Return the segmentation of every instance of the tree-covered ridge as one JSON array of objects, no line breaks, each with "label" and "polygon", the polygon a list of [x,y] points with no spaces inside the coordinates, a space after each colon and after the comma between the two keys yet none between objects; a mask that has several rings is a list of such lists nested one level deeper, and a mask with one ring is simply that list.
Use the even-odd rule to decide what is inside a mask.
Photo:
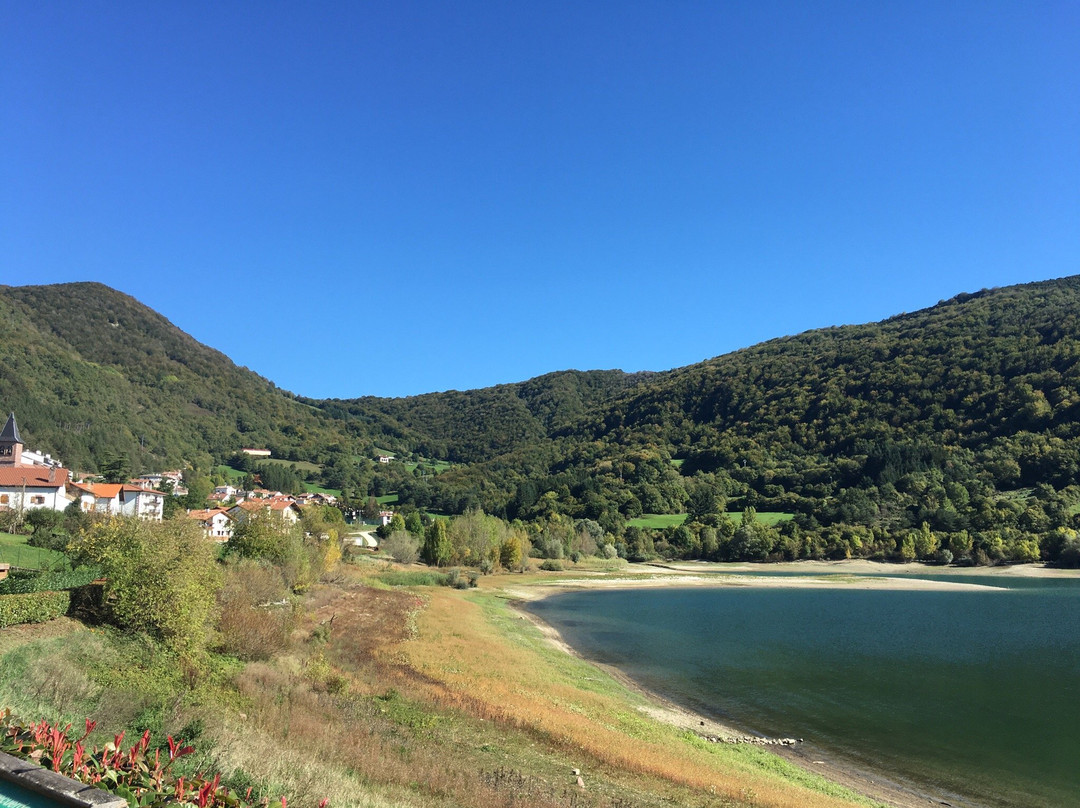
[{"label": "tree-covered ridge", "polygon": [[[688,458],[689,471],[739,465],[766,465],[762,451],[791,458],[854,459],[868,477],[893,475],[934,446],[975,453],[1000,488],[1052,481],[1064,486],[1075,480],[1076,461],[1054,456],[1053,447],[1077,437],[1080,412],[1080,329],[1077,318],[1080,278],[1072,278],[960,296],[932,308],[875,324],[826,329],[772,341],[671,373],[655,385],[645,384],[593,419],[586,429],[593,438],[629,443],[660,439],[676,456]],[[1001,443],[1009,444],[1013,462],[1000,463]],[[1044,436],[1036,442],[1050,451],[1037,449],[1027,434]]]},{"label": "tree-covered ridge", "polygon": [[359,399],[311,402],[336,417],[359,421],[391,443],[403,444],[421,455],[465,463],[487,460],[542,440],[553,432],[569,428],[589,411],[655,374],[628,374],[618,370],[584,371],[570,370],[546,374],[527,381],[468,391],[450,391],[403,398],[364,397]]},{"label": "tree-covered ridge", "polygon": [[[397,492],[402,505],[454,514],[473,508],[542,526],[559,519],[590,520],[629,547],[690,557],[927,556],[943,553],[979,559],[1079,556],[1080,448],[1080,276],[962,295],[931,308],[872,324],[823,329],[772,341],[667,373],[628,375],[618,371],[556,372],[526,382],[398,399],[300,400],[193,340],[137,301],[94,283],[0,289],[0,400],[16,412],[33,443],[75,465],[99,467],[115,454],[129,455],[134,470],[229,456],[242,445],[266,445],[278,457],[321,464],[321,482],[361,499]],[[632,521],[655,513],[688,513],[687,524],[646,535]],[[431,465],[371,463],[376,447],[415,460],[452,460],[459,465],[434,475]],[[722,514],[751,508],[794,516],[781,524],[736,524]]]},{"label": "tree-covered ridge", "polygon": [[[535,518],[553,510],[574,518],[597,518],[609,531],[624,534],[629,520],[643,513],[689,511],[689,527],[676,537],[678,555],[709,555],[702,548],[716,541],[714,555],[724,555],[723,535],[701,541],[702,527],[727,532],[727,524],[708,518],[710,510],[750,507],[794,514],[796,519],[778,530],[767,550],[793,557],[818,554],[902,555],[922,536],[920,548],[990,558],[1031,556],[1029,541],[1040,540],[1051,556],[1074,535],[1080,465],[1080,330],[1077,318],[1080,278],[1071,278],[962,295],[931,308],[874,324],[824,329],[772,341],[650,379],[591,411],[576,424],[556,430],[554,440],[521,447],[506,456],[411,486],[407,496],[438,507],[471,502],[511,517]],[[932,543],[922,535],[923,526],[938,537]]]},{"label": "tree-covered ridge", "polygon": [[263,378],[201,344],[137,301],[95,282],[48,286],[0,287],[0,400],[13,411],[33,444],[80,468],[97,468],[110,457],[128,456],[134,471],[165,468],[229,453],[250,444],[272,448],[278,457],[322,455],[345,442],[348,433],[343,425],[299,402]]}]

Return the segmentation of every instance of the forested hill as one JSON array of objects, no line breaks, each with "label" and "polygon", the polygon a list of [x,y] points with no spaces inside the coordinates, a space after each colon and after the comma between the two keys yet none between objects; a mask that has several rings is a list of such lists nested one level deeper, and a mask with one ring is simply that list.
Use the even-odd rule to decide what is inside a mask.
[{"label": "forested hill", "polygon": [[[323,482],[359,496],[397,490],[402,504],[457,514],[469,507],[546,526],[559,519],[596,521],[611,536],[641,538],[628,523],[644,514],[690,514],[686,524],[657,535],[665,553],[690,557],[894,555],[918,533],[924,557],[928,546],[979,559],[1061,557],[1080,524],[1080,276],[962,295],[927,309],[873,324],[823,329],[771,341],[689,367],[657,374],[565,371],[494,388],[393,399],[301,400],[187,336],[161,316],[127,296],[95,283],[0,288],[0,405],[15,412],[32,445],[89,469],[118,454],[129,456],[133,471],[222,459],[244,445],[266,446],[279,457],[323,463]],[[794,516],[780,527],[735,536],[721,513],[750,507]],[[462,464],[436,475],[402,463],[380,466],[368,461],[374,448]]]},{"label": "forested hill", "polygon": [[0,406],[17,414],[18,422],[31,447],[50,451],[75,468],[94,469],[111,457],[126,456],[133,470],[159,470],[201,460],[205,468],[212,455],[221,456],[247,445],[270,446],[278,456],[308,456],[342,444],[349,435],[344,425],[301,403],[260,376],[231,362],[225,355],[203,345],[136,300],[96,282],[0,288]]},{"label": "forested hill", "polygon": [[848,533],[853,546],[927,526],[946,535],[992,531],[997,541],[1073,526],[1080,491],[1080,276],[961,295],[927,309],[874,324],[823,329],[775,340],[645,380],[554,433],[554,441],[517,449],[504,457],[440,478],[434,486],[417,485],[410,494],[417,502],[447,505],[474,500],[489,510],[528,518],[549,511],[596,519],[616,533],[639,513],[716,510],[716,503],[796,514],[796,523],[819,536]]},{"label": "forested hill", "polygon": [[542,440],[554,432],[573,429],[590,409],[609,401],[619,394],[658,374],[642,373],[628,374],[618,370],[584,371],[569,370],[547,374],[527,381],[468,391],[451,391],[404,398],[383,398],[367,397],[351,400],[309,401],[334,417],[369,425],[369,431],[382,436],[387,443],[404,440],[412,450],[424,456],[465,463],[482,461]]},{"label": "forested hill", "polygon": [[590,438],[630,444],[656,442],[687,462],[688,472],[745,464],[766,471],[770,454],[790,465],[798,457],[858,460],[861,472],[871,479],[919,461],[933,446],[975,452],[987,475],[1002,487],[1048,482],[1064,485],[1076,481],[1077,458],[1053,455],[1058,441],[1077,438],[1080,427],[1080,276],[1059,280],[960,295],[930,308],[874,324],[823,329],[775,340],[679,370],[637,388],[579,427]]},{"label": "forested hill", "polygon": [[32,447],[49,451],[70,465],[91,471],[113,457],[126,457],[134,472],[195,463],[204,468],[245,446],[271,448],[275,457],[324,464],[328,484],[363,494],[372,479],[369,461],[376,447],[403,455],[418,454],[430,459],[465,462],[492,457],[542,438],[649,375],[616,371],[556,372],[524,382],[471,391],[442,393],[399,399],[362,398],[351,401],[319,401],[297,398],[186,334],[156,312],[130,297],[96,282],[0,288],[0,408],[14,412]]}]

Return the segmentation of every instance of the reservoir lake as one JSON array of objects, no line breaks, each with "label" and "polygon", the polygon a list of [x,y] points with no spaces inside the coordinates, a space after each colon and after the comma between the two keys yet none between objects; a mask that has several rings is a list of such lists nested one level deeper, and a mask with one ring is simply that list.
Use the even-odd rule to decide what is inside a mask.
[{"label": "reservoir lake", "polygon": [[940,590],[804,589],[733,587],[653,588],[568,592],[530,603],[527,609],[552,626],[585,658],[618,668],[641,685],[691,709],[747,731],[771,737],[796,737],[833,758],[907,782],[964,806],[1080,808],[1080,579],[934,575],[927,578],[985,584],[995,589]]}]

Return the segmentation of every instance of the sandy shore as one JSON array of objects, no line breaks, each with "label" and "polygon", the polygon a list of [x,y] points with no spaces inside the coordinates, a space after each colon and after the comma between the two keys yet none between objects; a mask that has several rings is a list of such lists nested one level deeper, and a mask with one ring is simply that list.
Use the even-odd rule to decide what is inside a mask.
[{"label": "sandy shore", "polygon": [[[1080,577],[1076,572],[1049,569],[1032,565],[968,569],[929,567],[919,564],[883,564],[860,560],[833,562],[796,562],[780,564],[721,564],[690,562],[656,565],[631,565],[621,572],[593,573],[548,582],[540,578],[501,588],[516,601],[534,601],[557,593],[581,589],[618,589],[664,587],[774,587],[844,589],[985,591],[996,587],[950,580],[932,580],[935,575],[963,576]],[[770,746],[769,750],[804,768],[891,808],[921,808],[928,805],[962,805],[977,808],[976,803],[950,795],[932,794],[912,784],[838,760],[809,743],[792,747]],[[653,718],[706,737],[732,738],[747,732],[688,709],[642,687],[623,672],[608,665],[598,665],[628,687],[643,695],[651,704],[642,709]],[[520,613],[538,627],[548,641],[566,653],[577,656],[577,652],[565,642],[557,630],[523,608]],[[890,575],[926,575],[927,579],[895,578]],[[783,573],[770,578],[769,572]]]}]

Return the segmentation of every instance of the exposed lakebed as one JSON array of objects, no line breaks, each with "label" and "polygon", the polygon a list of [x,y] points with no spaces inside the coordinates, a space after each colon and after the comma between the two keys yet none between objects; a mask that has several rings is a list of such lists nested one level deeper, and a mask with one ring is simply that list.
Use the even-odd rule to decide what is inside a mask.
[{"label": "exposed lakebed", "polygon": [[995,588],[890,590],[847,588],[715,587],[627,589],[568,592],[530,603],[528,609],[553,626],[583,656],[619,668],[646,687],[698,711],[766,736],[805,738],[809,745],[858,765],[909,780],[962,805],[1080,807],[1080,580],[964,576],[961,581]]}]

